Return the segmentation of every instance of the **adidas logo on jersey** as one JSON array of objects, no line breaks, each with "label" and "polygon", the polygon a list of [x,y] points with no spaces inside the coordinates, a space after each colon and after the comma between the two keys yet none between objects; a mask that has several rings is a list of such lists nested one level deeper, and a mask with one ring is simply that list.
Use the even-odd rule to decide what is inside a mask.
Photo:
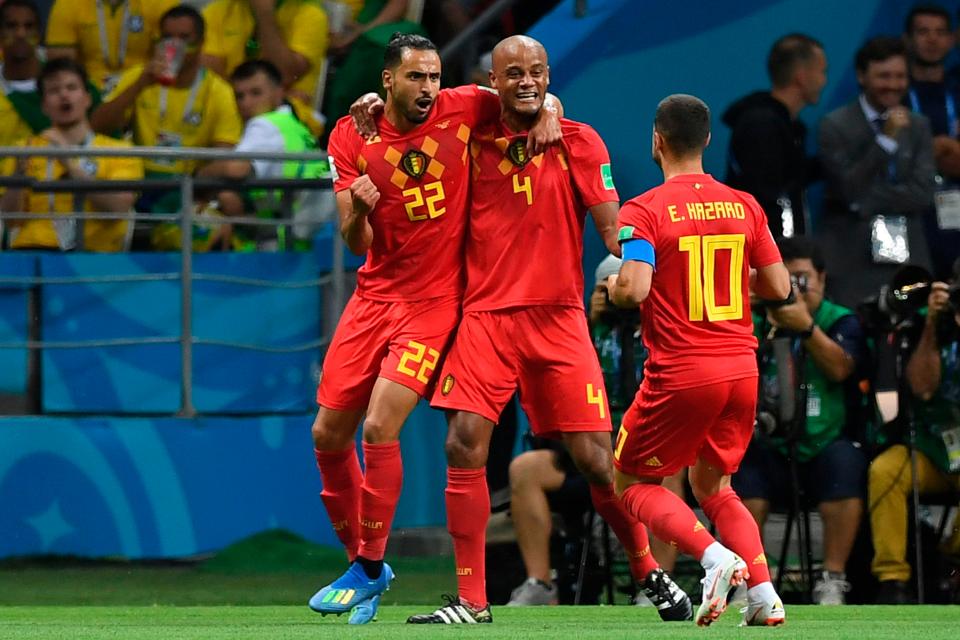
[{"label": "adidas logo on jersey", "polygon": [[752,564],[756,565],[761,564],[766,565],[767,561],[766,557],[764,553],[760,553],[752,562]]},{"label": "adidas logo on jersey", "polygon": [[655,467],[659,467],[663,465],[656,456],[654,456],[647,459],[644,463],[646,466]]}]

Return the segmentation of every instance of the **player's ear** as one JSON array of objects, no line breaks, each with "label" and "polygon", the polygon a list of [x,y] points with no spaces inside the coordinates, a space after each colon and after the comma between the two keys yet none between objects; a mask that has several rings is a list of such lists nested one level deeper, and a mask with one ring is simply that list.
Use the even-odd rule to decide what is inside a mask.
[{"label": "player's ear", "polygon": [[393,81],[393,72],[387,68],[382,71],[382,85],[385,91],[389,91],[392,87]]},{"label": "player's ear", "polygon": [[550,69],[549,64],[546,68],[546,84],[545,86],[549,87],[550,83]]},{"label": "player's ear", "polygon": [[710,146],[709,145],[712,138],[712,132],[708,132],[708,134],[704,147]]},{"label": "player's ear", "polygon": [[488,71],[488,76],[490,87],[497,90],[497,84],[496,80],[497,76],[492,69]]}]

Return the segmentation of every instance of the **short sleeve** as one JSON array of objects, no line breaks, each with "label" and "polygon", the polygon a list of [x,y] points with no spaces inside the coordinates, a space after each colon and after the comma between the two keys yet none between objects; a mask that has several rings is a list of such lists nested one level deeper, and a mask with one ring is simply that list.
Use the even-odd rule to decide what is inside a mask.
[{"label": "short sleeve", "polygon": [[762,208],[752,196],[748,196],[744,201],[753,214],[755,227],[754,234],[754,241],[750,250],[750,267],[759,268],[782,262],[781,256],[768,225],[766,215]]},{"label": "short sleeve", "polygon": [[611,171],[611,165],[608,151],[603,141],[595,130],[587,126],[583,126],[577,132],[569,136],[565,130],[562,146],[566,149],[567,162],[583,204],[588,208],[607,202],[619,202],[619,196],[615,188]]},{"label": "short sleeve", "polygon": [[645,240],[656,248],[658,233],[657,215],[646,203],[642,202],[638,197],[624,204],[620,211],[618,222],[618,240],[620,244],[635,239]]},{"label": "short sleeve", "polygon": [[856,315],[851,314],[839,318],[827,331],[827,335],[843,349],[854,361],[858,368],[862,363],[865,347],[865,336],[861,325]]},{"label": "short sleeve", "polygon": [[76,23],[77,10],[71,0],[56,0],[49,15],[46,34],[46,43],[48,47],[78,47],[79,37],[77,32]]},{"label": "short sleeve", "polygon": [[494,123],[499,119],[501,107],[499,96],[494,90],[476,84],[441,90],[445,100],[450,100],[453,105],[462,109],[466,115],[467,126],[474,128],[480,125]]},{"label": "short sleeve", "polygon": [[297,13],[285,40],[290,49],[304,56],[311,63],[311,69],[316,69],[325,56],[328,45],[327,35],[328,31],[326,14],[321,7],[311,4],[303,4]]},{"label": "short sleeve", "polygon": [[224,81],[217,82],[212,89],[211,98],[216,116],[211,133],[211,142],[234,145],[240,140],[242,129],[242,122],[233,96],[228,86]]},{"label": "short sleeve", "polygon": [[225,21],[225,11],[226,3],[218,0],[209,4],[203,9],[202,14],[207,27],[204,38],[203,47],[203,53],[215,57],[227,57],[225,41],[223,36],[225,29],[209,28],[213,25],[223,25]]},{"label": "short sleeve", "polygon": [[136,82],[143,70],[143,65],[137,65],[128,69],[122,73],[115,87],[106,95],[101,99],[105,103],[114,100]]},{"label": "short sleeve", "polygon": [[359,149],[359,136],[353,129],[348,116],[339,121],[331,134],[328,144],[329,161],[333,174],[335,192],[346,190],[361,175],[357,165],[357,161]]},{"label": "short sleeve", "polygon": [[[278,128],[263,118],[257,117],[249,121],[235,150],[247,152],[257,151],[262,152],[281,152],[285,151],[284,139]],[[271,177],[271,168],[278,168],[282,170],[282,163],[274,160],[251,160],[255,175],[260,178]]]}]

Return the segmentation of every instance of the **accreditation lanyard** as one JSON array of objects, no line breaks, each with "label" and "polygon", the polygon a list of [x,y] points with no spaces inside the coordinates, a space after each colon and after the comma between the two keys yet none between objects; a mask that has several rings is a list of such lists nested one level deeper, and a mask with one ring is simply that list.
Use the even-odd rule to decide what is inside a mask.
[{"label": "accreditation lanyard", "polygon": [[130,0],[124,0],[124,10],[121,22],[116,64],[112,64],[106,25],[105,9],[103,0],[97,0],[96,5],[99,33],[101,51],[107,68],[113,70],[117,70],[122,69],[126,57],[129,31],[130,13]]},{"label": "accreditation lanyard", "polygon": [[[960,134],[960,123],[957,118],[957,109],[954,97],[946,85],[944,87],[945,97],[944,101],[949,135],[955,138]],[[911,88],[909,91],[909,96],[912,110],[917,113],[922,113],[919,100],[915,90]]]},{"label": "accreditation lanyard", "polygon": [[[191,86],[186,100],[181,118],[181,122],[193,125],[197,124],[194,112],[194,106],[205,75],[205,69],[201,67],[198,71]],[[165,86],[161,86],[159,96],[159,121],[162,125],[165,120],[168,109],[168,88]]]},{"label": "accreditation lanyard", "polygon": [[[78,238],[82,246],[83,239],[82,220],[83,209],[85,205],[85,197],[79,192],[74,194],[73,201],[73,211],[61,219],[55,219],[51,220],[57,239],[58,244],[61,250],[68,251],[77,247]],[[58,177],[54,172],[57,159],[48,156],[46,166],[46,180],[51,181]],[[94,133],[89,133],[79,146],[86,149],[92,145],[94,138]],[[49,213],[56,214],[55,201],[55,194],[51,192],[48,196]],[[90,167],[85,165],[84,169],[92,178],[96,173],[95,161],[88,157]]]}]

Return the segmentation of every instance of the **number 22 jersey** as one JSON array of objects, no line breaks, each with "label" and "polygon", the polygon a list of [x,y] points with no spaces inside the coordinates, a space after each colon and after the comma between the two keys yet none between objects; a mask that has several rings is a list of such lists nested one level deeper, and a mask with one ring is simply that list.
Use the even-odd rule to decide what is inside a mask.
[{"label": "number 22 jersey", "polygon": [[440,91],[427,120],[406,133],[399,132],[382,116],[377,119],[378,136],[366,141],[358,135],[349,116],[340,119],[330,137],[328,148],[335,174],[334,191],[348,190],[358,176],[368,175],[380,193],[380,198],[367,218],[373,230],[373,241],[357,277],[357,294],[362,298],[379,301],[415,301],[461,294],[463,289],[463,245],[466,226],[469,186],[469,163],[468,142],[478,123],[495,121],[499,117],[500,103],[495,94],[473,85]]},{"label": "number 22 jersey", "polygon": [[679,175],[624,204],[619,215],[619,236],[621,244],[638,238],[653,245],[656,265],[650,293],[641,306],[643,339],[650,355],[645,364],[645,383],[652,389],[669,390],[693,387],[757,375],[756,347],[749,304],[749,269],[765,267],[782,260],[768,228],[765,213],[751,195],[727,187],[706,174]]}]

